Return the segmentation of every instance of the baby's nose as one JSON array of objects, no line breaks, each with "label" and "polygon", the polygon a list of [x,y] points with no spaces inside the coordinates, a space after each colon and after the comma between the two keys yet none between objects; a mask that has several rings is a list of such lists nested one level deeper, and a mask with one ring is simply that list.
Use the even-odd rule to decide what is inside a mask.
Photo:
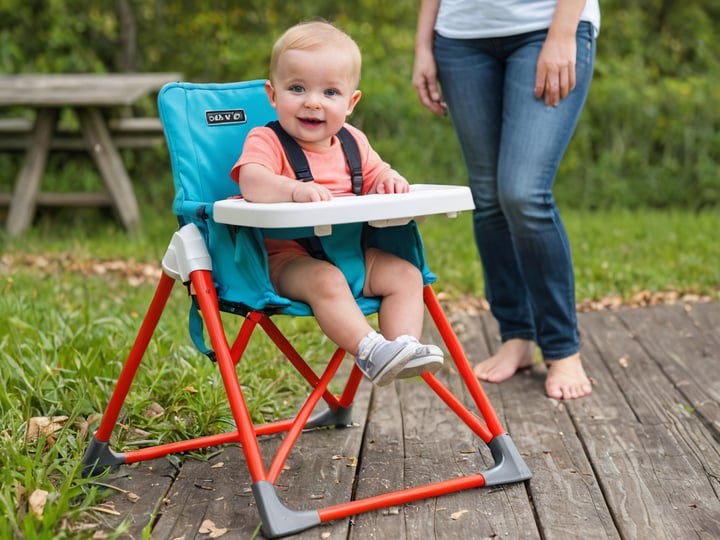
[{"label": "baby's nose", "polygon": [[319,99],[315,96],[311,95],[309,95],[306,100],[305,103],[305,107],[312,109],[319,109],[321,106]]}]

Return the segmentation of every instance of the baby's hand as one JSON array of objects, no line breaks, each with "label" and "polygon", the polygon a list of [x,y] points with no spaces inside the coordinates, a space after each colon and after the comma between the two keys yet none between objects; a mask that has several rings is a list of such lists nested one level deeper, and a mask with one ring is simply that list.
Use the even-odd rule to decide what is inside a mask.
[{"label": "baby's hand", "polygon": [[297,181],[297,185],[292,192],[292,202],[311,202],[326,201],[332,199],[332,194],[327,188],[314,182],[305,182]]},{"label": "baby's hand", "polygon": [[369,191],[372,193],[384,194],[401,193],[405,193],[409,191],[409,184],[407,180],[398,173],[391,169],[386,175],[376,181],[374,187]]}]

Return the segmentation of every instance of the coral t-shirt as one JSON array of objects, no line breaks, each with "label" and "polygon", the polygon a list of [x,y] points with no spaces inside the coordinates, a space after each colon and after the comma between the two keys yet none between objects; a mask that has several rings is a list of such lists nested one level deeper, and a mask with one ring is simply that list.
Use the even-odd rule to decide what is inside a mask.
[{"label": "coral t-shirt", "polygon": [[[273,130],[267,127],[256,127],[248,133],[241,156],[231,170],[230,176],[237,183],[240,169],[245,164],[253,163],[263,165],[276,174],[295,178],[295,174],[288,160],[281,143]],[[303,150],[315,182],[328,188],[334,196],[353,196],[350,170],[339,139],[334,136],[329,147],[321,150]],[[380,177],[390,169],[389,165],[372,149],[366,136],[358,129],[345,123],[346,128],[354,138],[357,143],[360,156],[363,178],[362,194],[366,194]],[[268,256],[271,283],[277,287],[279,273],[284,265],[295,257],[308,255],[305,249],[295,241],[266,238],[265,243]]]},{"label": "coral t-shirt", "polygon": [[[231,171],[230,176],[237,183],[240,167],[249,163],[260,164],[270,169],[273,173],[295,178],[294,172],[276,135],[272,129],[267,127],[258,127],[250,130],[243,147],[243,152]],[[304,150],[315,182],[328,188],[334,196],[347,195],[352,194],[351,177],[349,168],[339,140],[335,135],[329,147],[321,150]],[[378,178],[391,168],[371,147],[366,136],[358,129],[346,123],[345,127],[357,141],[363,175],[363,194],[367,193]]]}]

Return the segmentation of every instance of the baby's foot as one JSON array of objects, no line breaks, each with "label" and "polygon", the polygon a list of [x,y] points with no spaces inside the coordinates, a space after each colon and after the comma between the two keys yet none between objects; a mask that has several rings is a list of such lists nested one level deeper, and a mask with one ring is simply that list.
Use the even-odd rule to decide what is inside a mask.
[{"label": "baby's foot", "polygon": [[481,380],[494,383],[499,383],[509,378],[521,369],[532,366],[534,346],[533,341],[522,339],[510,339],[502,344],[500,348],[496,354],[477,364],[473,370],[476,377]]},{"label": "baby's foot", "polygon": [[549,361],[547,364],[549,369],[545,384],[547,395],[552,398],[565,400],[579,398],[590,394],[592,390],[592,386],[590,381],[586,374],[582,365],[580,355],[577,353],[564,359]]},{"label": "baby's foot", "polygon": [[373,332],[361,340],[360,350],[355,360],[356,364],[367,378],[376,385],[383,386],[390,384],[403,369],[408,362],[414,358],[417,346],[415,343],[403,341],[388,341],[381,335]]},{"label": "baby's foot", "polygon": [[397,379],[410,378],[426,372],[434,373],[442,367],[443,363],[443,352],[438,346],[431,344],[426,345],[422,344],[415,338],[411,336],[400,336],[397,341],[404,341],[412,343],[416,346],[414,354],[412,358],[396,376]]}]

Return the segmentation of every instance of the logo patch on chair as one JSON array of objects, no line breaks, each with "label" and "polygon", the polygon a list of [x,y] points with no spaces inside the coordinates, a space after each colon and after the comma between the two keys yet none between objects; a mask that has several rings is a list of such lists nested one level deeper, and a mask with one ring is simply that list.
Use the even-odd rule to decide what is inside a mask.
[{"label": "logo patch on chair", "polygon": [[244,109],[235,109],[231,110],[205,111],[206,121],[209,126],[231,124],[245,123],[247,121],[246,114]]}]

